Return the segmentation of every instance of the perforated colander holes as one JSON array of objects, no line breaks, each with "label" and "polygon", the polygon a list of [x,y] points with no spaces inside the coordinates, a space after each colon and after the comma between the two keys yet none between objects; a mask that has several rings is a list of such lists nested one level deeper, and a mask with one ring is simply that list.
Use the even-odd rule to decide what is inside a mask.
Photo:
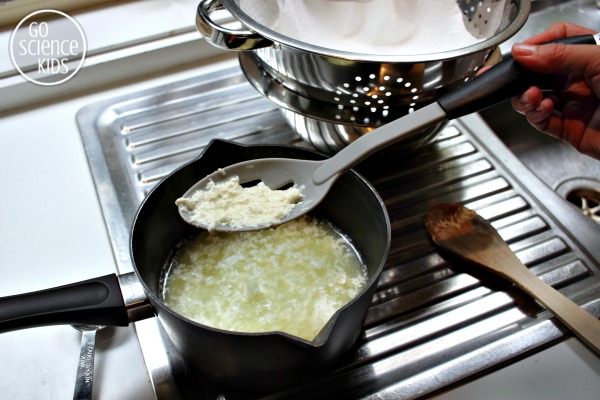
[{"label": "perforated colander holes", "polygon": [[493,3],[489,0],[479,1],[463,0],[458,2],[466,19],[465,26],[472,33],[476,32],[483,37],[487,37],[491,34],[489,24],[490,18],[492,18],[493,6],[492,8]]},{"label": "perforated colander holes", "polygon": [[[368,109],[372,114],[380,113],[383,118],[388,117],[390,105],[387,99],[392,96],[392,90],[396,90],[402,88],[409,90],[412,95],[412,101],[409,105],[408,113],[412,113],[419,97],[417,88],[410,82],[401,77],[396,79],[386,75],[376,82],[377,74],[371,74],[365,77],[361,76],[356,76],[353,82],[346,82],[342,84],[342,87],[337,89],[333,99],[337,104],[338,110],[349,110],[356,112],[362,109]],[[371,122],[368,116],[363,118],[362,123],[367,124]],[[355,116],[350,116],[350,122],[358,122]],[[335,118],[340,121],[343,117],[338,113]],[[350,97],[349,104],[345,104],[349,95]]]},{"label": "perforated colander holes", "polygon": [[484,66],[476,66],[471,70],[466,72],[466,73],[464,76],[463,80],[465,83],[474,78],[477,76],[477,72]]}]

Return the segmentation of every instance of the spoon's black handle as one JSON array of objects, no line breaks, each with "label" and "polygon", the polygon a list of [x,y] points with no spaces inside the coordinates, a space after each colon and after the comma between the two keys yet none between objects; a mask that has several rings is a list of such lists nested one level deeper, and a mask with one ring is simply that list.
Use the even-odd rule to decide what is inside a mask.
[{"label": "spoon's black handle", "polygon": [[[527,69],[515,61],[512,57],[508,57],[468,83],[440,97],[437,102],[444,110],[449,120],[479,111],[518,94],[532,86],[536,86],[542,89],[552,89],[555,85],[557,75],[536,73]],[[548,43],[558,43],[575,45],[588,44],[597,44],[595,37],[591,35],[584,35],[555,40]]]},{"label": "spoon's black handle", "polygon": [[0,333],[21,329],[47,325],[68,324],[81,324],[115,326],[128,326],[129,320],[117,276],[113,274],[108,275],[76,283],[35,292],[0,298]]}]

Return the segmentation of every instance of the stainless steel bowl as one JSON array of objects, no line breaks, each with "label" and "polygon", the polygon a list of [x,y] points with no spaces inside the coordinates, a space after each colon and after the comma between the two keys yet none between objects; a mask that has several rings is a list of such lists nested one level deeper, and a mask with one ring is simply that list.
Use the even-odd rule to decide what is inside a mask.
[{"label": "stainless steel bowl", "polygon": [[[463,13],[465,26],[482,41],[470,46],[443,52],[408,55],[381,55],[352,53],[313,45],[282,35],[260,24],[240,9],[236,0],[202,0],[198,6],[197,26],[202,35],[213,45],[226,49],[239,51],[240,65],[251,84],[261,93],[284,109],[283,114],[300,136],[309,141],[322,151],[333,152],[342,148],[355,138],[434,101],[443,94],[456,88],[475,76],[477,70],[490,61],[498,46],[517,32],[526,21],[530,8],[530,0],[457,0],[457,5]],[[237,28],[229,28],[216,23],[214,15],[228,11],[241,25]],[[491,15],[501,15],[501,23],[492,30],[486,21]],[[325,132],[334,132],[338,139],[325,138],[316,141]],[[409,149],[416,143],[424,144],[425,140],[414,140]],[[431,138],[431,129],[422,135]]]}]

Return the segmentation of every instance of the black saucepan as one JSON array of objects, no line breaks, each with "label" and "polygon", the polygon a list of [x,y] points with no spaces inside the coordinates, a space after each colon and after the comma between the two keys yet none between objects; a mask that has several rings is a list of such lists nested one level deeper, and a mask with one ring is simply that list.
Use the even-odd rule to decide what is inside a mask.
[{"label": "black saucepan", "polygon": [[159,183],[140,206],[132,228],[130,248],[135,272],[119,276],[110,275],[39,292],[0,298],[0,332],[53,324],[86,324],[124,326],[137,320],[157,315],[168,335],[190,368],[204,373],[219,383],[251,390],[269,390],[281,388],[330,370],[352,346],[358,338],[388,252],[390,240],[390,224],[384,204],[372,186],[357,173],[350,171],[340,178],[326,198],[311,215],[331,221],[351,238],[367,265],[369,281],[365,289],[352,301],[337,312],[315,340],[308,341],[281,332],[243,333],[220,330],[196,323],[176,313],[163,303],[159,294],[161,275],[176,245],[196,229],[182,221],[174,204],[176,199],[198,180],[220,167],[251,159],[270,157],[321,159],[323,155],[301,148],[281,146],[244,146],[215,139],[199,158],[183,166]]}]

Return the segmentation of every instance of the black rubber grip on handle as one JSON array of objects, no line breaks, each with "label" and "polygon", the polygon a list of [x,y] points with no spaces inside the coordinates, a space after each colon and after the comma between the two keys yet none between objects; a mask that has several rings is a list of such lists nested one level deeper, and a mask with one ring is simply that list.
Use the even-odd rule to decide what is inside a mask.
[{"label": "black rubber grip on handle", "polygon": [[[448,120],[464,116],[484,109],[523,92],[531,86],[536,86],[542,89],[550,89],[554,87],[556,82],[556,74],[543,74],[530,71],[515,61],[512,57],[508,57],[468,83],[438,98],[437,102],[445,110]],[[555,40],[547,43],[558,43],[575,45],[588,44],[597,44],[593,35],[584,35]]]},{"label": "black rubber grip on handle", "polygon": [[80,282],[49,289],[28,293],[0,298],[0,333],[21,329],[47,325],[76,324],[114,326],[127,326],[129,322],[118,279],[115,274],[108,275]]}]

